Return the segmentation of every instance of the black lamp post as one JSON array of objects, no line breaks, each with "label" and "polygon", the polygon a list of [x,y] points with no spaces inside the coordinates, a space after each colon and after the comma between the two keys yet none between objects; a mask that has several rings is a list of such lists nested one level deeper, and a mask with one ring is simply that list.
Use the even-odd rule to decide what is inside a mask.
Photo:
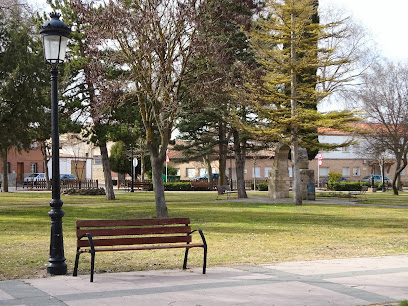
[{"label": "black lamp post", "polygon": [[54,12],[50,14],[51,20],[44,23],[40,28],[40,33],[42,37],[43,43],[45,61],[51,65],[51,114],[52,118],[51,122],[52,126],[52,199],[50,203],[51,209],[48,214],[51,219],[50,257],[48,260],[47,272],[52,275],[63,275],[67,273],[67,266],[65,262],[63,241],[62,220],[64,213],[61,208],[63,204],[60,198],[60,179],[59,156],[59,139],[58,104],[58,66],[64,62],[65,54],[69,35],[71,31],[66,24],[59,20],[60,15]]}]

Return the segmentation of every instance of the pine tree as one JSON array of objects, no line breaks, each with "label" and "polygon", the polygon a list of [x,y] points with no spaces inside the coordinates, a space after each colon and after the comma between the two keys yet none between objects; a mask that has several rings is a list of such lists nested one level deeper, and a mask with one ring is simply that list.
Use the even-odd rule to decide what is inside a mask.
[{"label": "pine tree", "polygon": [[182,133],[181,138],[190,140],[189,144],[185,146],[185,152],[191,156],[191,148],[198,147],[201,154],[195,156],[205,158],[209,174],[211,170],[210,163],[210,156],[218,155],[219,165],[219,184],[226,185],[226,178],[225,174],[228,143],[233,135],[237,140],[237,144],[234,148],[237,164],[237,182],[243,188],[238,188],[239,197],[246,197],[245,188],[243,178],[246,144],[240,136],[237,127],[232,126],[231,117],[231,112],[241,108],[240,100],[234,95],[235,88],[241,86],[241,67],[255,63],[254,59],[249,47],[243,28],[249,29],[253,12],[258,6],[251,0],[211,0],[202,5],[194,56],[189,63],[190,80],[185,87],[184,103],[180,121],[178,127]]},{"label": "pine tree", "polygon": [[251,44],[256,53],[257,61],[264,67],[264,74],[259,85],[254,83],[248,85],[253,94],[252,103],[258,117],[258,123],[252,132],[273,141],[277,141],[290,145],[293,173],[293,200],[296,205],[302,205],[300,173],[298,160],[300,143],[307,142],[311,145],[317,146],[317,137],[311,137],[310,131],[315,131],[318,126],[334,127],[341,129],[349,129],[345,123],[355,120],[352,113],[346,112],[323,114],[317,112],[316,101],[326,94],[317,91],[312,84],[323,81],[316,75],[316,71],[321,65],[317,43],[325,34],[323,26],[316,22],[312,22],[317,13],[317,6],[315,0],[291,0],[279,1],[268,1],[267,10],[269,16],[259,19],[254,30],[250,34]]}]

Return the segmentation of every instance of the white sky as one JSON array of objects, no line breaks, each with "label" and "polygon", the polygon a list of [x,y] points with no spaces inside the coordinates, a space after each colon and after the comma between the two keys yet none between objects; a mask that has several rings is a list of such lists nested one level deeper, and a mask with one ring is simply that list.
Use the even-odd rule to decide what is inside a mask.
[{"label": "white sky", "polygon": [[[323,0],[319,0],[322,7],[331,3],[349,12],[353,17],[361,22],[372,34],[374,39],[377,43],[382,55],[390,59],[397,60],[408,60],[408,0]],[[50,7],[46,4],[46,0],[27,0],[35,7],[50,12]]]},{"label": "white sky", "polygon": [[319,0],[321,6],[327,5],[328,3],[332,3],[350,12],[354,19],[359,20],[372,34],[374,39],[377,43],[382,55],[390,59],[406,61],[408,58],[408,0],[343,0]]}]

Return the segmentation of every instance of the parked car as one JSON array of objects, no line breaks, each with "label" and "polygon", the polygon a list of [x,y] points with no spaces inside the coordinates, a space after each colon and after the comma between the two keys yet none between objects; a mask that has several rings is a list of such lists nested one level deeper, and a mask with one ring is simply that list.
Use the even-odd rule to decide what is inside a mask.
[{"label": "parked car", "polygon": [[[382,183],[382,176],[380,175],[369,175],[364,177],[360,180],[363,182],[367,182],[371,183],[372,182],[372,178],[374,178],[374,182],[377,183]],[[387,177],[384,177],[384,179],[385,183],[390,184],[392,183],[392,180]]]},{"label": "parked car", "polygon": [[41,180],[46,180],[46,178],[45,173],[33,173],[28,176],[24,178],[24,184],[25,184],[38,181]]},{"label": "parked car", "polygon": [[77,180],[77,177],[75,175],[71,174],[60,174],[60,179],[63,180]]},{"label": "parked car", "polygon": [[[192,181],[208,181],[208,174],[203,174],[205,175],[202,175],[191,180]],[[219,176],[219,174],[217,173],[212,173],[212,176],[213,180],[218,180]]]},{"label": "parked car", "polygon": [[[191,180],[192,181],[208,181],[208,174],[203,174],[205,175],[202,175],[198,177]],[[217,173],[212,173],[212,175],[213,181],[217,181],[219,178],[219,174]],[[227,176],[227,181],[228,183],[229,179]]]}]

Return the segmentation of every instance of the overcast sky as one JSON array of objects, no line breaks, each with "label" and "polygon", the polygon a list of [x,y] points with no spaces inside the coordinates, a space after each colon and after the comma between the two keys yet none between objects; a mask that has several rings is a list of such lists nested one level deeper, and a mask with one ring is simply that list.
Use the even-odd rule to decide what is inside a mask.
[{"label": "overcast sky", "polygon": [[355,19],[359,20],[372,34],[374,39],[377,43],[384,56],[390,59],[407,61],[408,57],[408,0],[343,0],[320,0],[320,5],[323,6],[332,3],[349,11]]},{"label": "overcast sky", "polygon": [[[390,59],[400,60],[404,61],[408,59],[408,0],[323,0],[319,0],[322,7],[332,3],[350,12],[356,20],[360,20],[365,27],[371,32],[375,41],[377,42],[382,54]],[[50,9],[45,0],[27,0],[38,8],[50,12]]]}]

